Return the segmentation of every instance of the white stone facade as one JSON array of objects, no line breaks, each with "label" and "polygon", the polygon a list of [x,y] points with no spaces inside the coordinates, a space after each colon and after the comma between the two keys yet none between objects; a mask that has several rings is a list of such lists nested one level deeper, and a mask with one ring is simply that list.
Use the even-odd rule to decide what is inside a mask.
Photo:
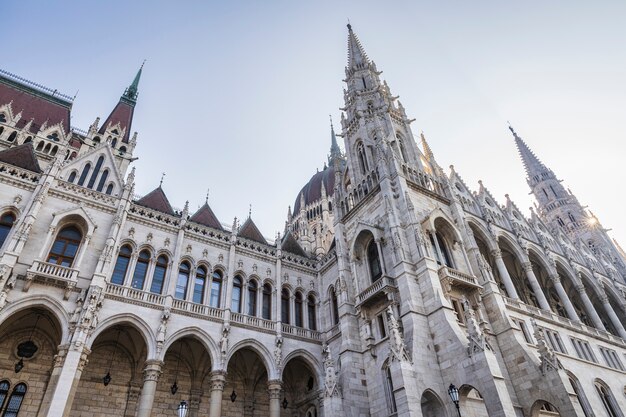
[{"label": "white stone facade", "polygon": [[[206,204],[196,214],[172,209],[160,187],[141,199],[134,196],[134,171],[129,169],[137,139],[130,131],[140,72],[103,125],[97,119],[88,131],[69,130],[70,98],[5,73],[0,74],[0,230],[3,241],[0,251],[0,414],[8,416],[174,416],[181,400],[189,405],[189,416],[355,416],[455,416],[457,411],[447,392],[451,383],[458,386],[462,416],[624,416],[626,405],[626,295],[625,259],[594,218],[592,222],[573,196],[564,194],[554,176],[514,134],[540,209],[526,219],[511,200],[499,206],[484,185],[472,193],[455,170],[445,175],[422,135],[421,151],[414,141],[409,118],[349,28],[345,99],[341,122],[345,156],[339,152],[334,135],[329,164],[335,189],[326,189],[326,179],[315,182],[323,188],[300,198],[299,211],[289,214],[285,235],[268,244],[250,219],[225,229]],[[552,184],[554,197],[537,195]]]}]

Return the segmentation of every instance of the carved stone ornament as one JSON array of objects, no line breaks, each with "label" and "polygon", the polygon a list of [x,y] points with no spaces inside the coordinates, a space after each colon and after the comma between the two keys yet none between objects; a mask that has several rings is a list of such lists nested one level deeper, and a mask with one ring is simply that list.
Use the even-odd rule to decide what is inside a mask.
[{"label": "carved stone ornament", "polygon": [[531,319],[531,323],[534,329],[534,335],[537,342],[537,347],[539,355],[541,362],[541,371],[543,375],[552,370],[557,371],[561,369],[561,365],[556,355],[552,349],[548,346],[545,340],[545,336],[543,332],[534,319]]},{"label": "carved stone ornament", "polygon": [[467,298],[463,297],[464,315],[469,343],[468,348],[468,353],[470,357],[475,353],[481,352],[487,349],[492,350],[491,346],[488,343],[483,332],[479,328],[477,324],[474,311]]},{"label": "carved stone ornament", "polygon": [[404,361],[412,363],[412,361],[400,330],[400,326],[396,318],[391,305],[387,307],[385,312],[387,320],[390,335],[389,338],[390,356],[392,360]]},{"label": "carved stone ornament", "polygon": [[332,354],[328,345],[325,342],[322,347],[322,352],[324,359],[325,374],[324,389],[324,397],[341,397],[341,391],[338,382],[337,378],[337,374],[335,362],[332,357]]},{"label": "carved stone ornament", "polygon": [[282,350],[283,340],[282,336],[278,335],[277,334],[275,341],[274,357],[276,365],[277,368],[280,369],[282,365]]},{"label": "carved stone ornament", "polygon": [[157,343],[157,353],[160,353],[162,351],[164,343],[167,330],[167,326],[170,316],[170,309],[166,308],[161,315],[161,319],[159,327],[157,331],[156,341]]}]

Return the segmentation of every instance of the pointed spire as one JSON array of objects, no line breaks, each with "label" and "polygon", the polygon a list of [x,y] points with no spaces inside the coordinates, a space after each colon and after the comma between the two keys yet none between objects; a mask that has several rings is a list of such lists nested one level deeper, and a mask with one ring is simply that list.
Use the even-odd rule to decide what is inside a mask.
[{"label": "pointed spire", "polygon": [[338,145],[334,128],[332,120],[332,116],[328,116],[330,117],[331,137],[331,143],[330,154],[328,158],[328,164],[330,167],[334,167],[334,161],[342,159],[341,151]]},{"label": "pointed spire", "polygon": [[423,132],[421,132],[420,135],[422,147],[424,152],[424,156],[430,161],[434,160],[434,155],[427,141]]},{"label": "pointed spire", "polygon": [[526,143],[517,134],[511,125],[509,123],[509,129],[514,137],[517,148],[525,168],[528,178],[532,178],[536,175],[547,172],[551,172],[539,159],[530,149]]},{"label": "pointed spire", "polygon": [[123,97],[135,103],[138,95],[138,87],[142,72],[143,67],[146,61],[144,60],[133,81],[129,87],[124,91]]},{"label": "pointed spire", "polygon": [[351,24],[347,24],[348,32],[348,69],[354,69],[361,68],[368,64],[369,64],[369,59],[362,46],[358,38],[354,32],[353,32]]}]

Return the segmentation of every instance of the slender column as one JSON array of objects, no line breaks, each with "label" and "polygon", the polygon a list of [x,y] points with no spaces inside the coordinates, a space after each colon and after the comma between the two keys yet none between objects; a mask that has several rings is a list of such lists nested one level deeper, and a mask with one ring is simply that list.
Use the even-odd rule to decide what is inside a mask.
[{"label": "slender column", "polygon": [[622,339],[626,340],[626,330],[622,324],[610,303],[607,295],[603,292],[600,296],[604,307],[610,319],[613,326],[617,331]]},{"label": "slender column", "polygon": [[601,320],[587,293],[585,288],[583,284],[579,284],[576,288],[579,294],[579,295],[583,302],[586,311],[589,315],[595,327],[598,329],[606,331],[606,329]]},{"label": "slender column", "polygon": [[90,350],[85,347],[79,349],[74,345],[68,350],[53,393],[47,415],[49,417],[64,417],[69,416],[74,398],[84,367],[87,363]]},{"label": "slender column", "polygon": [[515,299],[520,300],[512,280],[505,265],[502,257],[502,253],[500,249],[494,249],[491,253],[495,260],[496,265],[497,269],[505,287],[509,297]]},{"label": "slender column", "polygon": [[445,266],[445,259],[443,256],[435,231],[429,230],[430,237],[432,242],[434,242],[435,249],[436,253],[436,260],[438,259],[441,265],[441,266]]},{"label": "slender column", "polygon": [[269,417],[280,417],[280,401],[282,389],[282,381],[278,380],[268,380],[269,405]]},{"label": "slender column", "polygon": [[533,290],[535,296],[539,304],[540,308],[550,312],[551,310],[550,306],[536,277],[532,268],[532,263],[529,261],[523,263],[523,267],[525,271],[528,280]]},{"label": "slender column", "polygon": [[562,301],[565,307],[567,315],[569,319],[576,322],[580,322],[580,318],[578,316],[574,307],[561,282],[560,277],[556,274],[551,274],[550,277],[561,301]]},{"label": "slender column", "polygon": [[150,417],[156,392],[158,379],[162,371],[163,362],[156,360],[147,360],[143,372],[143,385],[139,399],[138,406],[137,417]]},{"label": "slender column", "polygon": [[222,399],[224,387],[226,380],[226,371],[215,371],[211,373],[211,391],[210,398],[209,417],[221,417],[221,411]]}]

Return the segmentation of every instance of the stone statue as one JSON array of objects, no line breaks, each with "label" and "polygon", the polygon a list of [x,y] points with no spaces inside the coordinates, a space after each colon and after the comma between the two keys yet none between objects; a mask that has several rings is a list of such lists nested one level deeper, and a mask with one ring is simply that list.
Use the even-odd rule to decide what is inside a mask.
[{"label": "stone statue", "polygon": [[282,364],[282,348],[283,340],[282,336],[278,335],[277,334],[275,341],[274,357],[277,368],[280,368]]},{"label": "stone statue", "polygon": [[159,352],[162,350],[167,330],[167,324],[170,317],[170,311],[168,307],[161,313],[161,321],[157,331],[156,339],[157,345],[157,351]]}]

